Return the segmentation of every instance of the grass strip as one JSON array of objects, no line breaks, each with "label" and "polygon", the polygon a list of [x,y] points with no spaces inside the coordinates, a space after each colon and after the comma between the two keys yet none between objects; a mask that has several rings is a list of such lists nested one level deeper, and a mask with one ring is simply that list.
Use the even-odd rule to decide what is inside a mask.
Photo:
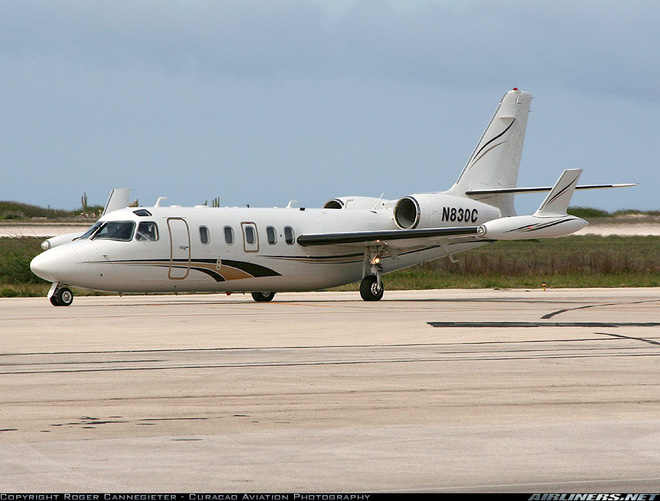
[{"label": "grass strip", "polygon": [[[522,241],[502,241],[456,255],[458,262],[443,258],[384,275],[385,288],[390,290],[460,288],[539,288],[544,281],[551,288],[616,287],[660,287],[660,236],[607,236],[585,235],[542,240]],[[0,238],[0,297],[44,296],[51,285],[31,273],[29,263],[41,250],[42,238]],[[332,290],[358,290],[358,284],[351,284]],[[99,293],[75,291],[78,295]]]}]

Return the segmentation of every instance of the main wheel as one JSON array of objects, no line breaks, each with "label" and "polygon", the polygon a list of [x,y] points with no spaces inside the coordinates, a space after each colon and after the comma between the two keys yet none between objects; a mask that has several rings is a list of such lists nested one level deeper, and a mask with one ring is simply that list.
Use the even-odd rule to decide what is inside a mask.
[{"label": "main wheel", "polygon": [[51,304],[55,306],[71,306],[74,297],[72,292],[69,288],[65,287],[56,290],[50,299]]},{"label": "main wheel", "polygon": [[377,277],[374,275],[368,275],[361,281],[360,288],[360,294],[363,300],[368,301],[376,301],[380,300],[383,296],[384,288],[378,285]]},{"label": "main wheel", "polygon": [[253,292],[252,295],[253,299],[257,302],[271,302],[275,295],[275,292]]}]

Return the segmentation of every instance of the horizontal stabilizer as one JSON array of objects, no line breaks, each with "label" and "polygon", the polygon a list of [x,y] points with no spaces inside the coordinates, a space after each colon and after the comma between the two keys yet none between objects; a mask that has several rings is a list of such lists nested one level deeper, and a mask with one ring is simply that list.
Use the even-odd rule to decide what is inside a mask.
[{"label": "horizontal stabilizer", "polygon": [[[465,195],[472,196],[500,194],[538,193],[551,191],[553,187],[549,186],[544,187],[525,187],[507,188],[485,189],[480,189],[467,191]],[[611,188],[620,188],[637,186],[637,183],[624,183],[622,184],[605,184],[583,185],[577,185],[574,190],[600,189]]]}]

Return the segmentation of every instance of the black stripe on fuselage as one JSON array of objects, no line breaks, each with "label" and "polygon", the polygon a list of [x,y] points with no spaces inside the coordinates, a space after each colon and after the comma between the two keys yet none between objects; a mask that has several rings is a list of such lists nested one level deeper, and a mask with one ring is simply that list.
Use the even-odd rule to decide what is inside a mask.
[{"label": "black stripe on fuselage", "polygon": [[[169,267],[170,263],[176,266],[182,266],[187,267],[189,263],[190,268],[209,274],[213,273],[213,270],[199,266],[203,264],[216,264],[218,260],[210,259],[191,259],[193,260],[181,259],[168,260],[160,259],[143,259],[139,260],[96,261],[95,263],[114,264],[154,265],[161,267]],[[223,265],[237,269],[255,277],[280,276],[281,274],[269,268],[254,263],[225,259],[221,259],[222,266]]]}]

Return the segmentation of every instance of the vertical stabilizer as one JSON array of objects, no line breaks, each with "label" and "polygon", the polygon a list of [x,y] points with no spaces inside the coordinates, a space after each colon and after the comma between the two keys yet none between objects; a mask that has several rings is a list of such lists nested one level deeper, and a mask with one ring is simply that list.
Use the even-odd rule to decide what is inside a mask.
[{"label": "vertical stabilizer", "polygon": [[[484,189],[516,188],[528,115],[531,102],[531,94],[515,89],[505,94],[458,180],[448,193],[466,197],[466,191]],[[476,195],[471,197],[499,208],[503,216],[515,215],[512,194],[497,193],[499,194]]]}]

